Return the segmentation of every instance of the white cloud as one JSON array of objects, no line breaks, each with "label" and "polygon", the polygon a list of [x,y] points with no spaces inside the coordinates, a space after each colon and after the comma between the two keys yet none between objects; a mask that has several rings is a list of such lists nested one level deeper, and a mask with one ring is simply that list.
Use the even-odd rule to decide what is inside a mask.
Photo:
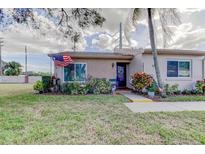
[{"label": "white cloud", "polygon": [[[29,64],[28,63],[27,68],[29,68],[29,71],[40,72],[49,72],[49,67],[51,66],[47,65],[44,65],[44,66],[36,64],[35,65],[33,64]],[[24,65],[23,66],[23,70],[25,70]]]},{"label": "white cloud", "polygon": [[[122,22],[123,26],[123,46],[138,47],[150,47],[149,42],[149,36],[147,22],[147,18],[146,14],[140,18],[135,28],[132,24],[132,19],[131,17],[132,13],[132,9],[101,9],[101,13],[106,19],[106,20],[102,27],[92,27],[84,30],[78,29],[83,37],[78,44],[78,50],[85,50],[85,48],[88,50],[93,46],[100,50],[111,50],[119,45],[119,23]],[[56,29],[55,25],[47,19],[42,16],[34,15],[39,24],[40,28],[39,30],[34,30],[25,25],[13,25],[9,27],[6,31],[0,33],[0,37],[4,37],[4,45],[2,49],[4,56],[9,55],[7,56],[13,55],[10,53],[23,53],[25,45],[29,46],[27,51],[36,53],[37,52],[44,53],[53,52],[57,52],[65,50],[69,50],[73,47],[73,43],[68,39],[63,38],[62,34]],[[182,24],[175,26],[171,25],[170,27],[174,32],[173,40],[167,48],[192,49],[196,49],[205,50],[205,22],[204,18],[205,14],[205,9],[179,9],[181,16]],[[157,35],[157,44],[161,49],[162,45],[161,28],[157,27],[156,35]],[[37,64],[31,64],[30,67],[34,70],[49,70],[48,67],[50,66],[44,66],[45,68]],[[86,42],[85,38],[91,39],[90,43]],[[95,38],[91,36],[96,35]]]},{"label": "white cloud", "polygon": [[198,49],[198,47],[205,43],[205,28],[200,28],[200,29],[189,31],[183,31],[183,33],[182,34],[178,36],[177,40],[173,44],[172,46],[175,48],[188,49]]},{"label": "white cloud", "polygon": [[[147,25],[146,14],[138,21],[138,25],[135,27],[133,27],[131,19],[132,9],[101,9],[101,13],[106,19],[106,20],[102,28],[98,27],[81,30],[80,31],[83,37],[88,37],[99,32],[99,36],[95,38],[91,41],[93,46],[97,46],[99,48],[107,49],[111,50],[119,44],[118,38],[119,27],[119,23],[122,22],[124,31],[123,38],[123,46],[140,47],[145,47],[149,46],[149,37]],[[42,52],[46,53],[51,52],[56,52],[64,50],[71,50],[73,43],[68,39],[63,38],[63,37],[56,28],[54,24],[47,19],[42,16],[36,15],[35,17],[37,21],[39,21],[40,30],[33,30],[24,25],[15,25],[11,26],[8,30],[0,33],[0,36],[3,36],[5,41],[3,49],[6,52],[20,52],[24,51],[24,46],[27,45],[29,46],[29,50],[33,52]],[[173,37],[173,41],[168,48],[174,48],[178,47],[183,48],[196,48],[200,46],[201,49],[204,40],[203,33],[204,35],[205,20],[203,20],[205,13],[205,9],[179,9],[181,14],[182,20],[182,24],[178,26],[171,26],[175,33]],[[78,50],[84,50],[86,46],[89,48],[85,39],[81,39],[78,45]],[[160,39],[159,34],[160,34],[160,27],[156,33],[159,38]],[[158,40],[157,39],[158,46],[161,47],[161,40]],[[41,34],[47,34],[45,35],[39,35]]]},{"label": "white cloud", "polygon": [[105,34],[100,34],[97,39],[93,39],[92,42],[92,44],[101,48],[104,49],[112,50],[113,48],[113,37],[109,36],[111,35]]}]

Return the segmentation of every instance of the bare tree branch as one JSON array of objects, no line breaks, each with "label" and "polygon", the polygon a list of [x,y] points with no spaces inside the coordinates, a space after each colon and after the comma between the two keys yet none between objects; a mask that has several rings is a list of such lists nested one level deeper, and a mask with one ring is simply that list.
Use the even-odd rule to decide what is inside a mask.
[{"label": "bare tree branch", "polygon": [[[36,14],[42,13],[41,15],[53,22],[57,29],[62,33],[65,38],[70,38],[72,41],[71,37],[75,35],[81,30],[85,28],[87,28],[91,26],[102,26],[105,20],[98,11],[98,9],[78,8],[73,9],[57,8],[41,8],[37,9],[29,8],[16,8],[12,9],[7,9],[11,14],[12,21],[19,24],[27,24],[31,25],[33,29],[39,29],[39,22],[36,22],[36,17],[35,19]],[[4,22],[3,21],[3,17],[8,15],[4,13],[6,12],[2,12],[2,9],[0,9],[0,23]]]}]

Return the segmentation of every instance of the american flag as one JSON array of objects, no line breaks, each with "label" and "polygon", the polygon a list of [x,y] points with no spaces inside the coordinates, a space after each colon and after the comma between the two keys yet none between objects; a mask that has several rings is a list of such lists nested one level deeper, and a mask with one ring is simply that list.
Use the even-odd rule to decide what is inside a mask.
[{"label": "american flag", "polygon": [[61,55],[53,55],[52,58],[53,59],[56,66],[63,67],[68,65],[73,62],[73,61],[69,55],[63,55],[65,56]]}]

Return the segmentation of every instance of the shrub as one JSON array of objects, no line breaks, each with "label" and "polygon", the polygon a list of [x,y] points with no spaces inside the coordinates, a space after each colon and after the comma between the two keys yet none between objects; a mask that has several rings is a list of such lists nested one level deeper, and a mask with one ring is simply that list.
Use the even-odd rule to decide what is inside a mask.
[{"label": "shrub", "polygon": [[192,89],[191,92],[191,94],[195,95],[199,93],[198,92],[196,89]]},{"label": "shrub", "polygon": [[95,78],[91,80],[88,84],[88,88],[90,93],[99,94],[107,94],[111,93],[111,88],[112,90],[110,82],[103,78],[104,79],[102,79]]},{"label": "shrub", "polygon": [[156,92],[158,88],[157,89],[157,84],[155,80],[154,79],[150,86],[147,87],[147,90],[150,92]]},{"label": "shrub", "polygon": [[79,94],[80,87],[80,83],[76,82],[71,82],[73,83],[68,84],[68,90],[69,90],[71,95],[75,95]]},{"label": "shrub", "polygon": [[68,93],[68,91],[67,84],[69,83],[64,83],[61,85],[61,89],[63,93]]},{"label": "shrub", "polygon": [[33,85],[33,89],[39,92],[40,93],[42,93],[44,89],[43,84],[43,82],[42,81],[38,81]]},{"label": "shrub", "polygon": [[164,87],[165,91],[167,95],[171,95],[176,94],[176,95],[181,93],[182,92],[178,89],[179,85],[177,84],[171,85],[171,86],[168,84],[167,83]]},{"label": "shrub", "polygon": [[81,83],[76,82],[73,82],[69,83],[64,83],[62,87],[64,93],[68,94],[75,95],[79,94],[80,84]]},{"label": "shrub", "polygon": [[51,76],[42,76],[43,90],[45,92],[49,92],[50,90],[51,84],[52,80],[51,82]]},{"label": "shrub", "polygon": [[97,79],[93,79],[88,82],[89,83],[84,83],[82,84],[78,82],[64,83],[62,86],[62,91],[67,94],[71,94],[74,95],[78,94],[85,95],[89,93],[94,94],[107,94],[111,93],[111,85],[109,81],[106,81],[106,79],[99,79],[95,78]]},{"label": "shrub", "polygon": [[197,81],[195,85],[197,93],[199,94],[203,94],[203,87],[205,86],[204,81],[199,81],[201,80]]},{"label": "shrub", "polygon": [[145,88],[146,88],[150,85],[152,84],[153,80],[152,76],[147,74],[143,72],[138,72],[136,73],[132,76],[132,78],[131,83],[134,89],[135,90],[139,92],[143,91],[141,90]]},{"label": "shrub", "polygon": [[88,94],[89,90],[89,88],[88,84],[84,84],[80,85],[80,87],[78,93],[84,95]]},{"label": "shrub", "polygon": [[72,82],[70,83],[64,83],[62,86],[62,91],[67,94],[75,95],[79,94],[84,95],[88,94],[89,90],[88,84],[81,84],[78,82]]},{"label": "shrub", "polygon": [[180,93],[184,95],[188,95],[192,94],[192,90],[185,89]]}]

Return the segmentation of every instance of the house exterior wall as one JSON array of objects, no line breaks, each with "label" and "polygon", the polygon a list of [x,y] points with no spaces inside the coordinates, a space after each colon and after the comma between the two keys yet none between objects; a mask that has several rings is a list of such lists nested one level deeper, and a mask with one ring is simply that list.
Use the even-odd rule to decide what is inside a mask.
[{"label": "house exterior wall", "polygon": [[[160,68],[161,76],[162,79],[164,83],[167,83],[172,85],[175,84],[179,84],[179,87],[181,90],[186,89],[191,89],[194,87],[194,83],[198,80],[200,80],[204,79],[203,68],[204,70],[204,60],[203,62],[204,57],[202,56],[195,56],[177,55],[158,55],[158,60]],[[179,79],[181,78],[172,79],[167,77],[167,60],[191,60],[191,77],[186,79]],[[154,65],[153,59],[151,54],[143,54],[143,58],[144,72],[151,74],[156,80]]]},{"label": "house exterior wall", "polygon": [[127,81],[127,87],[130,88],[132,87],[130,83],[132,75],[134,75],[134,73],[143,71],[143,67],[142,54],[138,54],[136,55],[135,55],[131,61],[128,66]]},{"label": "house exterior wall", "polygon": [[[86,63],[87,65],[87,78],[91,77],[90,76],[94,78],[103,78],[112,79],[116,79],[116,63],[119,62],[123,62],[127,63],[130,61],[125,60],[121,60],[103,59],[73,59],[74,61],[74,63]],[[56,69],[54,71],[57,77],[60,78],[61,82],[64,82],[64,71],[63,67],[56,67]],[[114,62],[114,66],[112,68],[112,65]]]},{"label": "house exterior wall", "polygon": [[[198,56],[178,55],[158,55],[158,58],[161,74],[162,79],[164,83],[167,83],[172,85],[175,84],[179,84],[179,87],[181,90],[186,89],[192,89],[194,84],[197,80],[201,80],[204,79],[204,68],[205,70],[204,63],[204,56]],[[153,59],[151,54],[136,54],[131,61],[129,60],[106,59],[72,59],[77,63],[81,63],[79,62],[86,63],[87,65],[87,78],[91,76],[94,78],[99,78],[116,79],[117,74],[116,73],[116,67],[117,62],[122,62],[127,63],[126,68],[127,68],[126,72],[127,76],[127,87],[131,88],[130,82],[131,78],[132,75],[136,72],[143,71],[149,74],[150,74],[156,79],[154,66]],[[191,62],[191,77],[189,78],[184,79],[176,78],[175,79],[167,77],[167,60],[190,60]],[[61,67],[57,67],[54,71],[57,77],[60,78],[61,82],[64,82],[64,69]],[[114,67],[112,66],[113,64],[114,62]]]}]

